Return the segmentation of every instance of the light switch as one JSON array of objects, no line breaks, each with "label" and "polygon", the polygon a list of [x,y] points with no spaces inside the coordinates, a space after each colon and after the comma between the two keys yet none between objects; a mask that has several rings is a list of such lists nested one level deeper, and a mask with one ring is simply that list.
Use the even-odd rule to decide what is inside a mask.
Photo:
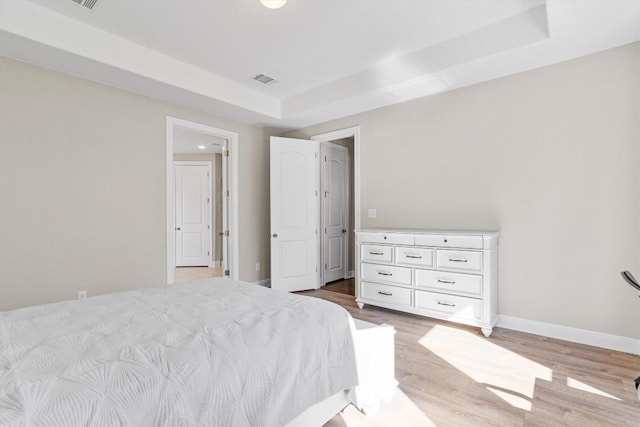
[{"label": "light switch", "polygon": [[376,209],[368,209],[368,218],[375,218],[377,217],[377,213]]}]

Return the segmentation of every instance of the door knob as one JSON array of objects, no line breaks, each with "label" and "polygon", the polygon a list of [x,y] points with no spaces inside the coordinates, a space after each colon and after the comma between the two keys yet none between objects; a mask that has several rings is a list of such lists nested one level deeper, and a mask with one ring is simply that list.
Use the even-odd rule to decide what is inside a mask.
[{"label": "door knob", "polygon": [[182,229],[180,227],[176,227],[175,230],[179,231]]},{"label": "door knob", "polygon": [[276,238],[279,236],[277,235],[279,234],[275,233],[271,235],[273,236],[272,237]]}]

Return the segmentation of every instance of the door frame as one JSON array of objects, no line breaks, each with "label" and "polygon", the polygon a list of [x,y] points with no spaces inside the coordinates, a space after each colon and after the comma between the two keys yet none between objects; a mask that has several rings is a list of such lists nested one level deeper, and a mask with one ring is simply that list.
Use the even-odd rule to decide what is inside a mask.
[{"label": "door frame", "polygon": [[[327,278],[325,277],[327,260],[326,257],[326,247],[325,243],[327,238],[325,229],[326,225],[327,213],[325,209],[326,198],[325,193],[327,191],[325,187],[326,181],[327,163],[322,161],[322,156],[326,156],[326,148],[330,147],[344,152],[347,160],[345,171],[347,186],[344,196],[345,200],[343,201],[346,208],[343,220],[348,224],[351,211],[350,206],[351,190],[348,184],[351,167],[351,160],[347,147],[329,142],[321,141],[320,144],[321,165],[320,170],[320,179],[321,203],[320,228],[322,236],[320,240],[320,266],[322,270],[320,287],[325,286]],[[349,255],[348,251],[350,238],[349,237],[350,232],[348,229],[344,236],[343,249],[343,279],[348,278],[348,263]]]},{"label": "door frame", "polygon": [[[354,187],[353,191],[354,203],[354,229],[359,231],[361,222],[360,214],[361,210],[360,195],[360,126],[356,126],[311,136],[311,140],[322,142],[330,142],[340,139],[352,137],[354,141],[354,155],[352,161],[354,172]],[[321,283],[324,284],[324,269],[321,269]],[[354,252],[354,263],[357,264],[357,260]],[[321,256],[323,256],[323,252],[321,249]],[[322,263],[325,260],[321,259]],[[354,264],[354,269],[357,267]]]},{"label": "door frame", "polygon": [[[213,162],[201,160],[197,161],[181,160],[179,161],[174,161],[173,164],[174,178],[175,174],[176,166],[206,166],[208,169],[208,181],[207,179],[208,189],[207,195],[209,202],[209,208],[207,211],[208,215],[209,237],[209,245],[208,249],[209,253],[208,266],[211,267],[213,266],[214,249],[213,244],[213,232],[215,228],[213,223],[214,219],[213,214],[213,207],[215,203],[213,191],[213,181],[214,177],[213,168]],[[175,191],[175,178],[174,181],[174,222],[175,220],[175,210],[176,206]],[[176,263],[175,252],[174,254],[174,264]],[[175,226],[174,228],[174,240],[175,238]]]},{"label": "door frame", "polygon": [[[178,127],[211,135],[226,139],[229,152],[227,159],[227,186],[230,193],[229,197],[223,197],[223,216],[227,212],[227,222],[229,233],[227,254],[223,258],[226,269],[233,280],[238,280],[239,274],[238,201],[238,133],[195,122],[168,116],[166,116],[166,167],[166,243],[166,272],[167,284],[173,284],[175,280],[175,233],[173,233],[175,226],[175,204],[173,162],[174,128]],[[223,153],[223,163],[225,158]]]}]

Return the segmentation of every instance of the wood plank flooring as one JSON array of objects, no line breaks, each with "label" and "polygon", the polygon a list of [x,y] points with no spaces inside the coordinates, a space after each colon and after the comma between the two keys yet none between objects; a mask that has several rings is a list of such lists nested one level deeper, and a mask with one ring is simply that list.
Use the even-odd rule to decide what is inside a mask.
[{"label": "wood plank flooring", "polygon": [[640,373],[640,357],[633,355],[499,328],[495,328],[492,336],[486,339],[478,329],[366,305],[362,310],[357,308],[353,296],[341,292],[340,288],[349,289],[348,283],[335,283],[320,290],[299,292],[304,295],[326,299],[344,307],[356,318],[375,323],[386,323],[395,326],[396,378],[399,382],[398,392],[390,402],[383,404],[375,418],[367,418],[351,406],[332,419],[325,427],[348,426],[526,426],[640,426],[640,406],[633,382]]},{"label": "wood plank flooring", "polygon": [[214,277],[219,277],[223,275],[223,267],[176,267],[175,272],[175,283],[179,283],[188,281],[196,279]]}]

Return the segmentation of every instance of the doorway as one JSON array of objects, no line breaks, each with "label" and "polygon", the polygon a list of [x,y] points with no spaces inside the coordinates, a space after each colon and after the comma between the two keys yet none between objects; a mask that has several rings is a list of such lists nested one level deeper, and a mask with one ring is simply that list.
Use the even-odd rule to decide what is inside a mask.
[{"label": "doorway", "polygon": [[166,139],[167,175],[167,284],[176,283],[192,279],[225,275],[237,280],[237,257],[238,253],[237,236],[237,133],[175,118],[167,117]]},{"label": "doorway", "polygon": [[[353,264],[355,256],[353,231],[359,227],[359,126],[316,136],[309,140],[275,137],[271,138],[270,158],[271,164],[271,284],[273,288],[289,291],[320,288],[330,281],[343,280],[353,275]],[[341,163],[341,167],[337,167],[339,179],[332,181],[330,167],[331,156],[338,160],[335,164]],[[332,195],[337,197],[330,201]]]}]

